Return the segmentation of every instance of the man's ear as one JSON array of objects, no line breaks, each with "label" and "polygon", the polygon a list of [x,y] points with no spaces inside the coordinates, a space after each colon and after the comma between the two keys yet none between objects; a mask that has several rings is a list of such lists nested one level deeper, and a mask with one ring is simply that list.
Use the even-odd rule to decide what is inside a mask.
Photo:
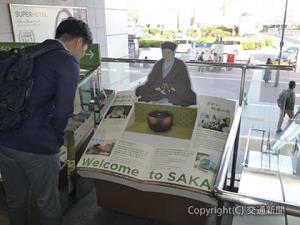
[{"label": "man's ear", "polygon": [[75,38],[77,39],[76,42],[76,46],[79,48],[81,48],[83,43],[83,41],[82,37],[77,37],[79,38]]}]

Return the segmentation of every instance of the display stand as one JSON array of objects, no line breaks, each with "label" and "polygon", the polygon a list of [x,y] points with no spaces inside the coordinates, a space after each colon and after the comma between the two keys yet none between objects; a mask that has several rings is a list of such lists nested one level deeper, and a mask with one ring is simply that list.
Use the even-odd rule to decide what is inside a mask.
[{"label": "display stand", "polygon": [[[217,207],[217,202],[212,193],[212,186],[229,132],[233,118],[236,102],[220,98],[208,96],[198,96],[199,100],[197,107],[184,107],[138,102],[133,91],[121,91],[116,93],[114,100],[109,108],[77,165],[77,171],[81,176],[96,179],[96,189],[98,205],[105,208],[132,215],[156,220],[165,223],[174,225],[197,224],[209,224],[210,219],[215,219],[216,215],[203,215],[203,209]],[[171,128],[163,132],[154,131],[149,125],[149,116],[151,112],[157,112],[158,109],[163,109],[171,114],[173,119]]]},{"label": "display stand", "polygon": [[211,205],[198,201],[182,197],[159,193],[140,191],[130,187],[111,182],[100,180],[96,180],[96,186],[97,204],[101,207],[135,216],[152,219],[168,224],[175,225],[202,225],[207,224],[210,218],[206,216],[190,215],[188,210],[190,206],[194,206],[196,208],[201,208],[212,207]]}]

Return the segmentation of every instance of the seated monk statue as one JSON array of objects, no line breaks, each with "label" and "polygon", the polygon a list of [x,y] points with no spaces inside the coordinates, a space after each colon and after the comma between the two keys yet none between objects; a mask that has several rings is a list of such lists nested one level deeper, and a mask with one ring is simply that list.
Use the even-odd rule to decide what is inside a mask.
[{"label": "seated monk statue", "polygon": [[181,59],[175,58],[175,54],[177,46],[175,42],[166,41],[161,44],[162,58],[154,64],[153,68],[148,77],[146,82],[142,85],[136,88],[135,93],[139,101],[152,102],[166,103],[170,103],[174,105],[187,106],[196,104],[196,96],[194,92],[191,88],[191,84],[187,68],[185,64]]}]

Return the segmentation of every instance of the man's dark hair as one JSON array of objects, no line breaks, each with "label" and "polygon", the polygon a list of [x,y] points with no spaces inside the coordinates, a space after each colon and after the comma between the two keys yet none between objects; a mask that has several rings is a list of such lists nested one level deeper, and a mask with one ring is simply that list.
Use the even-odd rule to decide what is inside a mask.
[{"label": "man's dark hair", "polygon": [[56,31],[55,38],[58,39],[58,38],[67,41],[71,40],[73,38],[78,37],[82,37],[85,44],[89,46],[91,45],[93,41],[91,32],[88,25],[84,22],[73,17],[69,17],[61,22],[57,28]]},{"label": "man's dark hair", "polygon": [[295,81],[290,81],[289,84],[289,88],[291,89],[295,88],[296,84]]},{"label": "man's dark hair", "polygon": [[177,49],[177,44],[174,42],[168,41],[164,41],[166,42],[162,42],[161,45],[161,49],[169,49],[173,51],[175,51],[176,47]]}]

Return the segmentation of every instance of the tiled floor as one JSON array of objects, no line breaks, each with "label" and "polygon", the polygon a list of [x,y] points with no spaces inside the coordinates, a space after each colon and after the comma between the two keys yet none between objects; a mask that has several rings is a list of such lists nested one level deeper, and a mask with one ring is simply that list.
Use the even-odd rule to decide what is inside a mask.
[{"label": "tiled floor", "polygon": [[[125,225],[164,225],[164,224],[151,220],[140,218],[134,217],[116,212],[111,211],[103,209],[97,206],[96,202],[95,189],[88,193],[85,197],[73,205],[69,208],[64,216],[63,225]],[[1,195],[0,216],[0,225],[10,225],[7,217],[6,207],[5,207],[3,195]],[[39,225],[38,221],[36,213],[37,212],[33,212],[33,216],[31,216],[31,225]]]},{"label": "tiled floor", "polygon": [[[76,202],[71,203],[65,213],[63,221],[63,225],[167,225],[156,221],[148,219],[140,218],[116,212],[98,207],[96,200],[96,195],[95,190],[93,187],[84,197]],[[1,190],[0,197],[0,225],[9,225],[9,221],[8,221],[5,203],[4,199],[3,190]],[[32,212],[31,221],[30,225],[39,225],[37,217],[37,212]],[[214,216],[207,225],[215,225],[216,223]],[[231,224],[231,220],[225,219],[225,223],[222,225],[227,225]],[[64,207],[64,199],[62,199],[62,206]],[[33,205],[31,208],[35,208]],[[189,225],[187,224],[181,224],[184,225]]]},{"label": "tiled floor", "polygon": [[101,224],[102,225],[165,225],[156,221],[146,219],[134,217],[127,215],[115,212],[98,207],[96,201],[96,194],[94,188],[88,195],[79,202],[71,207],[64,216],[64,220],[63,225],[97,225]]}]

